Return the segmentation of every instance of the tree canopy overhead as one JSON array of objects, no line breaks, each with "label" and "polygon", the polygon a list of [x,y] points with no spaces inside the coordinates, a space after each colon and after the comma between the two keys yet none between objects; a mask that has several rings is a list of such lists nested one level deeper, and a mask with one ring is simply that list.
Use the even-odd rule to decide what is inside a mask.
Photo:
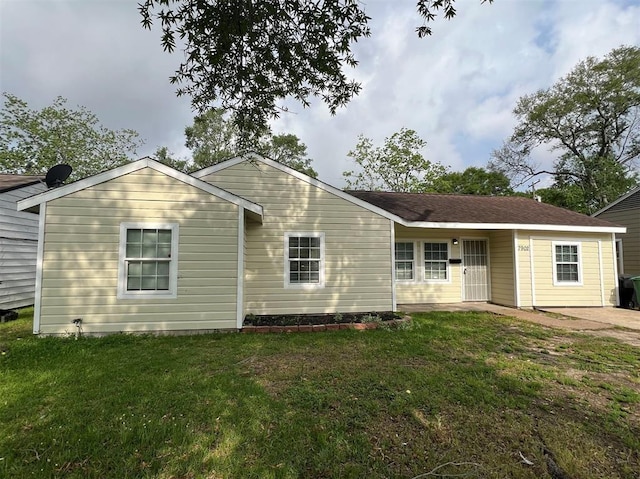
[{"label": "tree canopy overhead", "polygon": [[[161,43],[165,51],[171,52],[178,48],[184,49],[184,60],[169,81],[178,86],[177,95],[190,95],[194,107],[201,113],[213,107],[220,107],[234,112],[233,121],[242,133],[241,140],[261,133],[270,118],[278,117],[283,108],[280,102],[289,96],[307,107],[312,97],[321,97],[333,114],[361,90],[361,84],[347,77],[344,67],[355,67],[358,63],[351,49],[357,41],[370,35],[365,4],[358,0],[276,0],[270,1],[248,0],[220,1],[188,0],[144,0],[138,5],[143,27],[149,30],[156,21],[162,30]],[[456,15],[455,0],[417,0],[417,11],[424,23],[415,30],[421,38],[432,33],[429,25],[441,10],[447,20]],[[494,0],[479,0],[483,3]]]},{"label": "tree canopy overhead", "polygon": [[[494,152],[490,167],[509,175],[518,185],[544,174],[554,177],[554,187],[563,190],[560,196],[580,212],[592,213],[628,190],[636,181],[635,170],[640,154],[640,48],[624,46],[613,50],[602,59],[591,57],[577,64],[572,71],[549,88],[520,98],[514,112],[518,122],[513,133],[500,150]],[[533,160],[531,154],[537,148],[546,148],[558,154],[552,169],[544,168]]]},{"label": "tree canopy overhead", "polygon": [[137,148],[144,144],[137,132],[129,129],[111,130],[101,125],[96,115],[81,106],[76,109],[67,108],[67,100],[58,96],[51,105],[39,110],[30,109],[26,102],[9,93],[3,93],[4,103],[0,115],[0,170],[7,173],[22,174],[44,174],[53,166],[60,163],[69,164],[74,170],[69,180],[80,179],[124,164],[135,156]]}]

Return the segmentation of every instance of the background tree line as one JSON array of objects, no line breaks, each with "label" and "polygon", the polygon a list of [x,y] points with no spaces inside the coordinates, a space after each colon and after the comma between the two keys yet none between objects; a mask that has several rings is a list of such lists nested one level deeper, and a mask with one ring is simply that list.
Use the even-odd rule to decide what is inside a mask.
[{"label": "background tree line", "polygon": [[[622,45],[600,59],[591,57],[580,62],[565,76],[550,87],[520,98],[514,110],[517,122],[513,132],[500,149],[494,151],[486,167],[470,167],[461,172],[453,172],[439,162],[425,159],[423,152],[427,143],[413,130],[404,128],[385,139],[382,145],[376,146],[371,139],[361,135],[348,155],[354,163],[354,168],[343,173],[347,188],[355,189],[497,195],[523,194],[520,190],[537,177],[546,176],[552,178],[552,185],[535,192],[546,202],[588,214],[593,213],[638,184],[637,164],[640,153],[640,47]],[[42,174],[55,164],[65,162],[74,168],[74,180],[127,163],[143,143],[138,133],[129,129],[111,130],[101,125],[96,116],[85,108],[70,109],[61,96],[42,110],[31,110],[26,102],[8,93],[3,93],[4,103],[0,116],[0,167],[4,172]],[[155,156],[161,161],[182,171],[189,172],[206,167],[249,150],[255,151],[311,176],[317,177],[305,144],[293,134],[274,134],[266,127],[249,137],[244,136],[231,113],[219,108],[212,108],[196,116],[192,125],[185,127],[185,145],[191,152],[191,158],[179,158],[165,147],[158,147]],[[551,168],[544,168],[533,160],[536,151],[543,149],[557,155]]]}]

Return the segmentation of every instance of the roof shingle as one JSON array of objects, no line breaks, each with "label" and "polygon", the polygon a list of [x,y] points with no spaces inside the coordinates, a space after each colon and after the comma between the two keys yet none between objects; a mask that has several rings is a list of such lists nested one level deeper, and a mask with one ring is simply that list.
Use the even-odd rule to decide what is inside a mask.
[{"label": "roof shingle", "polygon": [[504,224],[582,226],[591,227],[616,227],[613,223],[523,197],[507,196],[487,196],[440,194],[383,192],[377,191],[346,191],[351,195],[378,207],[407,221],[416,222],[484,224],[489,223]]},{"label": "roof shingle", "polygon": [[21,187],[29,185],[38,183],[44,180],[45,176],[28,175],[0,174],[0,192],[4,192],[12,190]]}]

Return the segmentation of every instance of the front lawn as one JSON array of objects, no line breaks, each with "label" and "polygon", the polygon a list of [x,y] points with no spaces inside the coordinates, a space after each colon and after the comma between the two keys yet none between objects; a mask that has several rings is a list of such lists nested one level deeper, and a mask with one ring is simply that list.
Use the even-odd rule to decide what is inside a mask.
[{"label": "front lawn", "polygon": [[640,464],[640,349],[611,340],[553,330],[483,313],[432,313],[415,315],[410,329],[257,335],[229,334],[171,337],[119,335],[96,339],[33,338],[28,310],[16,321],[0,325],[0,477],[157,478],[430,478],[438,474],[490,478],[549,478],[547,460],[551,459],[572,478],[639,478]]}]

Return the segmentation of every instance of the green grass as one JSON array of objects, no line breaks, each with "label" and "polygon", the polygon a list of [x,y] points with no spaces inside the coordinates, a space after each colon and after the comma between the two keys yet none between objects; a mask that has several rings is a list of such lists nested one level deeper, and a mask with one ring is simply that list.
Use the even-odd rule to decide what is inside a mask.
[{"label": "green grass", "polygon": [[[34,338],[31,334],[31,310],[13,322],[0,325],[0,477],[144,478],[411,478],[437,469],[437,473],[493,478],[548,478],[542,450],[543,441],[571,478],[637,478],[640,466],[640,350],[615,341],[548,329],[481,313],[435,313],[415,315],[412,327],[406,330],[344,331],[307,334],[256,335],[228,334],[170,337],[117,335],[103,338]],[[521,463],[520,452],[535,464],[530,466]]]}]

